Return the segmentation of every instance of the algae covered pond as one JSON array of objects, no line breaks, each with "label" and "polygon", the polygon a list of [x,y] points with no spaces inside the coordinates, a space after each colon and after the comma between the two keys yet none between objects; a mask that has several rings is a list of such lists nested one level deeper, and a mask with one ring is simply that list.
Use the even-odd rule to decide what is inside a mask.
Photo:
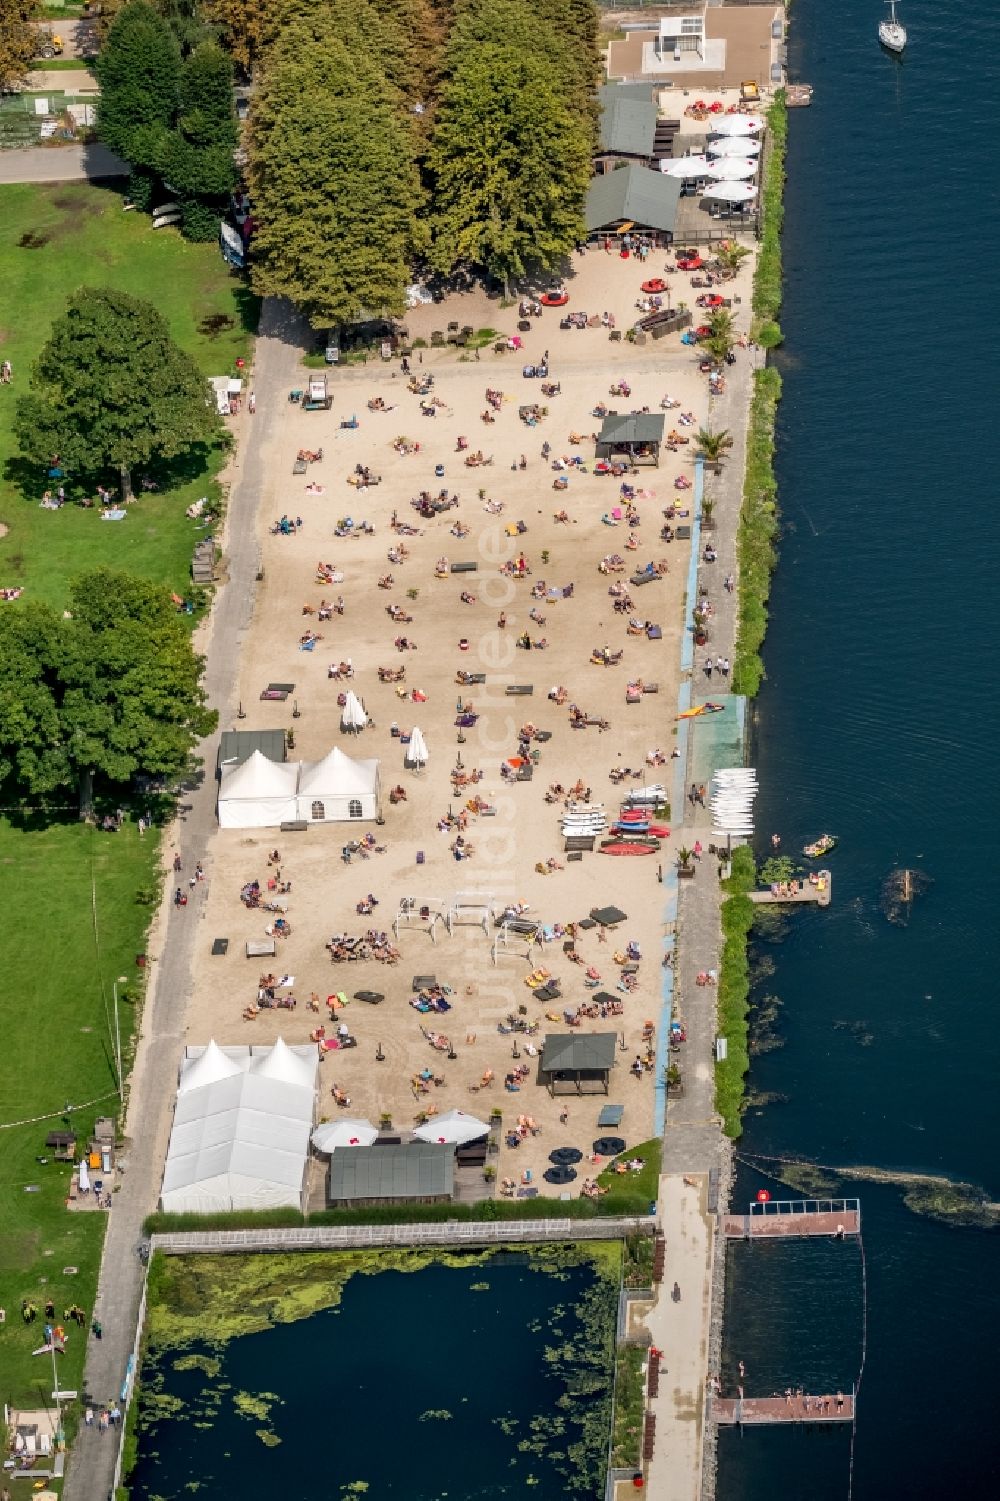
[{"label": "algae covered pond", "polygon": [[620,1269],[620,1247],[594,1244],[483,1252],[387,1252],[158,1259],[151,1271],[147,1345],[140,1381],[137,1461],[129,1481],[133,1501],[169,1501],[205,1494],[260,1498],[406,1497],[410,1501],[458,1501],[531,1495],[537,1501],[603,1493]]}]

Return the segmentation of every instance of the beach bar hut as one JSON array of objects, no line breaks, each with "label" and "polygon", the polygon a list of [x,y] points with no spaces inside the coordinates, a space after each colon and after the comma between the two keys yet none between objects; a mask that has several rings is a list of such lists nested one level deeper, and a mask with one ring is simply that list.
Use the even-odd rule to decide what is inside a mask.
[{"label": "beach bar hut", "polygon": [[541,1062],[541,1076],[551,1095],[562,1094],[609,1093],[610,1072],[615,1065],[617,1034],[612,1032],[597,1034],[548,1034],[544,1040]]},{"label": "beach bar hut", "polygon": [[596,457],[600,459],[627,458],[632,464],[647,463],[658,467],[666,417],[661,413],[632,413],[613,413],[605,417],[596,445]]},{"label": "beach bar hut", "polygon": [[404,1202],[428,1204],[450,1201],[453,1195],[456,1147],[452,1144],[415,1142],[406,1144],[337,1147],[330,1160],[328,1196],[331,1205],[345,1208],[366,1207]]},{"label": "beach bar hut", "polygon": [[657,170],[637,165],[629,165],[592,178],[587,191],[585,206],[585,220],[588,236],[600,236],[634,231],[652,235],[665,245],[673,240],[682,184]]}]

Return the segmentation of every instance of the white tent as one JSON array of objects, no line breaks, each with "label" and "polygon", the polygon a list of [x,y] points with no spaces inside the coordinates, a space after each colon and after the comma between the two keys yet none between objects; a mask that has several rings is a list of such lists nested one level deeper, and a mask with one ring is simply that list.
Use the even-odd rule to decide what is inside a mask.
[{"label": "white tent", "polygon": [[748,183],[736,182],[720,182],[707,187],[702,190],[701,197],[715,199],[733,203],[743,203],[752,200],[756,195],[756,189]]},{"label": "white tent", "polygon": [[352,689],[346,694],[341,716],[341,728],[345,731],[357,733],[364,729],[368,723],[368,716],[360,700]]},{"label": "white tent", "polygon": [[759,163],[748,158],[727,157],[709,164],[704,175],[709,178],[718,181],[733,181],[754,178]]},{"label": "white tent", "polygon": [[271,761],[257,750],[245,761],[222,774],[218,804],[219,825],[223,828],[243,828],[272,827],[296,818],[296,785],[298,777],[297,763]]},{"label": "white tent", "polygon": [[443,1143],[459,1145],[471,1141],[481,1139],[489,1134],[489,1126],[473,1116],[459,1109],[454,1109],[442,1115],[434,1118],[413,1131],[415,1137],[428,1143]]},{"label": "white tent", "polygon": [[751,137],[730,137],[720,137],[709,142],[706,149],[710,155],[719,156],[741,155],[754,156],[761,151],[761,140]]},{"label": "white tent", "polygon": [[710,127],[711,132],[716,135],[733,136],[754,135],[762,129],[765,123],[762,117],[737,113],[732,115],[724,115],[713,117]]},{"label": "white tent", "polygon": [[312,1142],[317,1151],[327,1154],[332,1153],[337,1147],[352,1146],[371,1146],[377,1138],[378,1130],[366,1119],[351,1119],[339,1118],[319,1124],[312,1133]]},{"label": "white tent", "polygon": [[426,743],[422,733],[419,728],[414,728],[411,732],[409,743],[404,752],[404,765],[408,767],[419,767],[426,764],[428,760],[428,755]]},{"label": "white tent", "polygon": [[182,1064],[161,1196],[163,1210],[175,1212],[212,1212],[259,1208],[304,1206],[309,1137],[314,1114],[317,1056],[313,1046],[289,1048],[280,1038],[272,1048],[218,1048],[213,1041],[206,1049],[190,1049]]},{"label": "white tent", "polygon": [[353,760],[335,746],[322,761],[315,763],[302,763],[298,781],[297,818],[312,823],[376,818],[378,811],[379,777],[379,760]]},{"label": "white tent", "polygon": [[705,176],[709,164],[706,155],[694,155],[676,159],[662,159],[660,163],[660,171],[667,176],[684,179],[694,179]]}]

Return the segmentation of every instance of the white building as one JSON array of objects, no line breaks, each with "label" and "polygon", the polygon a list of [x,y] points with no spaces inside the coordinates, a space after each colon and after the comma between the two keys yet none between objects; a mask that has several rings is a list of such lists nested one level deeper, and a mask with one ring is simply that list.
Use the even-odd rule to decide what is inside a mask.
[{"label": "white building", "polygon": [[174,1116],[161,1193],[161,1206],[164,1211],[206,1213],[281,1207],[305,1209],[310,1136],[315,1113],[318,1058],[314,1045],[289,1047],[280,1039],[271,1047],[220,1047],[213,1041],[203,1048],[188,1048],[182,1061]]}]

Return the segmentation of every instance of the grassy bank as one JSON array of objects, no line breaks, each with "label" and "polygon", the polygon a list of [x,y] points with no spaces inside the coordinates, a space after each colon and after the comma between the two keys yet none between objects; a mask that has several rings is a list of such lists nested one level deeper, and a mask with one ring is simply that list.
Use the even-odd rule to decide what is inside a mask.
[{"label": "grassy bank", "polygon": [[67,505],[56,513],[38,508],[46,477],[19,459],[12,430],[16,398],[27,389],[31,366],[70,297],[80,286],[110,286],[154,302],[177,341],[194,358],[205,375],[232,374],[236,357],[248,355],[258,304],[218,254],[217,246],[185,243],[173,230],[153,231],[148,217],[123,211],[121,194],[107,187],[73,184],[0,186],[0,284],[4,289],[4,314],[0,315],[0,357],[12,361],[13,384],[0,387],[0,519],[9,530],[0,542],[0,585],[25,585],[26,598],[64,606],[68,581],[77,572],[104,564],[125,568],[183,591],[189,586],[191,550],[202,533],[185,515],[185,507],[202,495],[215,496],[222,453],[212,454],[208,464],[177,471],[171,489],[140,496],[122,525],[102,524],[99,511]]},{"label": "grassy bank", "polygon": [[755,862],[752,850],[744,846],[733,851],[731,876],[724,886],[727,895],[721,909],[723,939],[718,992],[718,1032],[727,1039],[727,1058],[716,1065],[716,1108],[723,1119],[725,1133],[732,1138],[740,1136],[745,1077],[749,1067],[748,1040],[749,979],[747,941],[754,917],[754,907],[747,894],[756,884]]},{"label": "grassy bank", "polygon": [[781,377],[772,366],[755,372],[747,439],[747,458],[743,498],[737,535],[739,570],[739,592],[737,634],[732,674],[733,691],[753,698],[759,690],[763,675],[763,664],[760,653],[767,627],[767,607],[771,578],[777,557],[777,490],[773,465],[776,413],[781,391]]},{"label": "grassy bank", "polygon": [[623,1345],[618,1348],[615,1385],[615,1402],[611,1451],[612,1466],[617,1468],[642,1467],[642,1445],[645,1409],[645,1383],[644,1366],[648,1353],[647,1348],[633,1345]]},{"label": "grassy bank", "polygon": [[[4,977],[2,1014],[4,1043],[0,1056],[0,1300],[8,1315],[0,1330],[0,1365],[4,1400],[39,1406],[52,1389],[51,1363],[30,1353],[43,1342],[44,1303],[51,1296],[59,1322],[72,1303],[91,1312],[106,1220],[104,1212],[66,1210],[71,1166],[55,1162],[44,1141],[50,1130],[73,1128],[84,1142],[98,1114],[116,1116],[112,982],[121,975],[119,1014],[123,1051],[127,1059],[140,983],[135,958],[142,951],[149,908],[136,904],[136,892],[153,883],[158,844],[152,833],[140,840],[133,823],[113,836],[77,822],[40,827],[4,819],[0,821],[0,863],[26,923],[9,920],[0,935],[0,963]],[[68,1322],[69,1341],[59,1366],[61,1387],[81,1389],[85,1335]],[[38,1307],[38,1318],[26,1326],[19,1312],[25,1297]]]},{"label": "grassy bank", "polygon": [[768,134],[762,194],[762,234],[755,273],[752,302],[755,335],[765,347],[772,347],[782,339],[777,320],[782,300],[781,232],[783,227],[785,168],[788,117],[784,90],[779,90],[767,114]]}]

